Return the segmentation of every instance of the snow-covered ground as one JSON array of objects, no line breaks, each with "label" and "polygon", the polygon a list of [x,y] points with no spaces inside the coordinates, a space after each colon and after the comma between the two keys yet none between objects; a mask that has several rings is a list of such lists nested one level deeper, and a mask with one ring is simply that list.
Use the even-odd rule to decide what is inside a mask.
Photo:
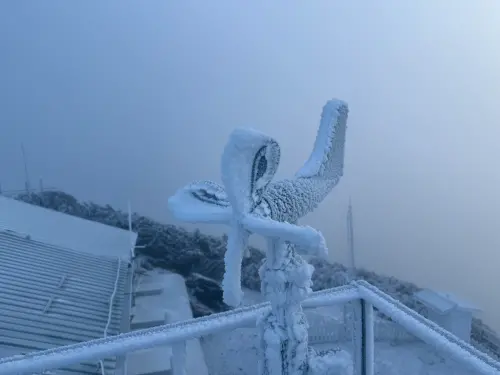
[{"label": "snow-covered ground", "polygon": [[[376,374],[385,375],[401,374],[410,375],[471,375],[475,372],[463,368],[463,366],[450,359],[445,359],[438,355],[433,348],[422,342],[411,342],[394,345],[388,342],[375,342]],[[210,375],[253,375],[257,374],[258,354],[258,337],[256,328],[242,328],[229,331],[203,337],[201,341]],[[323,350],[337,348],[344,349],[352,353],[353,348],[351,342],[313,345],[314,349]],[[260,294],[253,291],[245,290],[244,304],[249,305],[262,301]]]}]

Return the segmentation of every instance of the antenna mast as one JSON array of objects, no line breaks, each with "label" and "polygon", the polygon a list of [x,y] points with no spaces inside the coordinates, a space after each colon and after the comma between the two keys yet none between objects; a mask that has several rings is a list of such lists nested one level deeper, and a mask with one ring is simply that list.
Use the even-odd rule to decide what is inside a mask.
[{"label": "antenna mast", "polygon": [[25,188],[27,193],[31,192],[30,191],[30,185],[28,171],[27,166],[26,155],[23,143],[21,143],[21,148],[23,159],[25,175]]}]

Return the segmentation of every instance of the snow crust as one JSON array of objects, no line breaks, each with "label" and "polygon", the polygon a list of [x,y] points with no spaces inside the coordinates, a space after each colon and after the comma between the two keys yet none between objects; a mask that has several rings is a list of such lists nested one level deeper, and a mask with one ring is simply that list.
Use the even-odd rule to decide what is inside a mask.
[{"label": "snow crust", "polygon": [[[330,349],[321,353],[318,353],[312,349],[309,375],[354,375],[354,370],[353,361],[351,356],[347,351],[338,349]],[[389,373],[384,375],[390,375]]]}]

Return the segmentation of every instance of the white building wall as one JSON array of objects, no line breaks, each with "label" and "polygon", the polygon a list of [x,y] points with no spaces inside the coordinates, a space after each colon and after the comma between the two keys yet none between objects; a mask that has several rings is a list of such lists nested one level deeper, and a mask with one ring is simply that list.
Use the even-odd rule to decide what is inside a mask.
[{"label": "white building wall", "polygon": [[452,327],[451,332],[466,342],[470,342],[471,327],[472,321],[472,316],[471,312],[467,311],[454,311],[451,315],[450,319],[452,323]]},{"label": "white building wall", "polygon": [[432,310],[429,311],[428,316],[430,320],[436,323],[443,328],[447,330],[463,340],[470,343],[470,339],[472,320],[472,313],[469,311],[459,310],[457,309],[445,314],[440,314]]}]

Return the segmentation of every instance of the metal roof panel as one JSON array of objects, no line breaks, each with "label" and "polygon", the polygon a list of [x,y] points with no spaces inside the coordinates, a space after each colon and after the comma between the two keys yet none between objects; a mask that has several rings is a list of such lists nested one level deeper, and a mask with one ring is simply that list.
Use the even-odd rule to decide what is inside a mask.
[{"label": "metal roof panel", "polygon": [[[92,255],[36,241],[11,231],[0,230],[0,357],[61,346],[103,337],[106,326],[108,326],[107,336],[123,332],[123,322],[130,319],[123,314],[130,302],[130,291],[128,291],[132,270],[127,262],[115,257]],[[61,369],[61,374],[101,374],[97,363],[85,363]],[[104,360],[106,374],[112,374],[116,365],[116,357]],[[114,295],[111,314],[109,314],[109,303],[114,291]]]}]

